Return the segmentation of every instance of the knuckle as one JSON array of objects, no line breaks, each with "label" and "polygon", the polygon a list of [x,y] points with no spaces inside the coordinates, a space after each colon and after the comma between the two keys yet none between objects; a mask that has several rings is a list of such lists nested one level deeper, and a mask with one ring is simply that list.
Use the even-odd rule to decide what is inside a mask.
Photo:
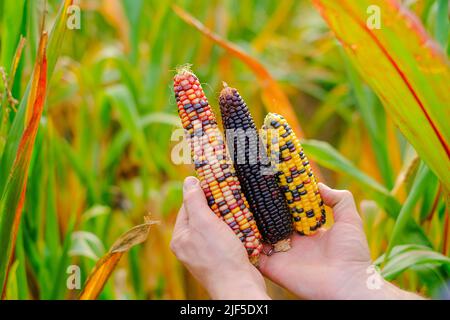
[{"label": "knuckle", "polygon": [[342,195],[342,198],[347,201],[353,201],[353,194],[348,190],[343,190],[341,191]]},{"label": "knuckle", "polygon": [[180,249],[181,244],[181,240],[180,237],[176,236],[174,237],[173,237],[170,243],[170,248],[172,252],[176,254]]},{"label": "knuckle", "polygon": [[173,236],[169,246],[172,252],[177,255],[179,253],[183,251],[183,249],[186,245],[187,240],[185,232],[180,234],[177,234]]},{"label": "knuckle", "polygon": [[177,239],[172,239],[170,243],[170,248],[172,252],[176,254],[178,247],[176,240]]}]

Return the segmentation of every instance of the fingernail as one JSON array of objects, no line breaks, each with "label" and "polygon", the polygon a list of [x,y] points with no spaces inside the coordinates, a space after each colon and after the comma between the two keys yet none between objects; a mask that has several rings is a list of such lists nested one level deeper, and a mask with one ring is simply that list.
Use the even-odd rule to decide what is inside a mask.
[{"label": "fingernail", "polygon": [[198,184],[199,182],[197,178],[190,176],[184,180],[184,184],[183,187],[184,191],[194,190],[194,189],[198,187]]}]

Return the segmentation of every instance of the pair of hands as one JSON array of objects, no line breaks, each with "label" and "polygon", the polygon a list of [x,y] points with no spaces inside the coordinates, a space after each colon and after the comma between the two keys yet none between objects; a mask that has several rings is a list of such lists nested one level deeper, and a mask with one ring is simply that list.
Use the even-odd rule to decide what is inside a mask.
[{"label": "pair of hands", "polygon": [[319,189],[325,204],[333,209],[335,222],[329,230],[320,229],[314,236],[304,237],[294,234],[291,239],[291,250],[269,256],[261,255],[258,270],[250,263],[243,245],[228,226],[217,218],[208,206],[203,192],[197,179],[191,176],[185,179],[183,190],[183,205],[179,211],[172,238],[171,249],[179,259],[205,288],[213,299],[271,299],[267,294],[263,275],[301,298],[309,299],[411,299],[420,297],[401,290],[379,277],[376,289],[367,284],[368,278],[373,272],[368,245],[352,194],[348,191],[331,189],[323,184],[319,184]]}]

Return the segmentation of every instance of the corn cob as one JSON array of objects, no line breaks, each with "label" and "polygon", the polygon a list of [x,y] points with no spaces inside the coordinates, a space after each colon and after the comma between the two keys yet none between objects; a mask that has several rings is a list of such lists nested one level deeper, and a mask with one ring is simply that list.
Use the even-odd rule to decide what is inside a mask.
[{"label": "corn cob", "polygon": [[325,223],[326,217],[324,204],[319,192],[316,179],[299,141],[284,117],[270,112],[266,117],[264,122],[263,131],[265,132],[267,144],[272,164],[276,172],[277,179],[281,189],[283,191],[292,215],[295,230],[303,235],[309,235],[314,234],[321,225]]},{"label": "corn cob", "polygon": [[235,169],[243,190],[249,202],[250,208],[254,214],[259,229],[264,240],[273,245],[274,251],[287,251],[290,247],[290,236],[293,230],[289,209],[281,191],[278,186],[263,144],[259,137],[257,129],[246,105],[236,89],[225,87],[222,91],[219,99],[223,123],[229,149],[232,156]]},{"label": "corn cob", "polygon": [[247,201],[241,191],[241,187],[237,178],[215,118],[198,78],[187,68],[182,68],[174,78],[174,89],[179,113],[186,136],[191,148],[191,154],[200,183],[212,211],[232,229],[244,244],[252,263],[257,265],[262,246],[260,242],[261,236],[254,219],[253,215],[249,209]]}]

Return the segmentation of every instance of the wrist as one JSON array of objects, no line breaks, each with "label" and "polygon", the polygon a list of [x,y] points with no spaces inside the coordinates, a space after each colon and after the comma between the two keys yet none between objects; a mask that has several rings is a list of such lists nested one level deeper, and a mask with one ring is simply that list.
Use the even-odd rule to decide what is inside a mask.
[{"label": "wrist", "polygon": [[207,288],[207,290],[213,300],[267,300],[271,298],[267,295],[265,283],[263,278],[253,266],[249,267],[255,270],[241,270],[234,272],[223,273],[218,276],[212,277],[213,280],[209,282],[210,284]]},{"label": "wrist", "polygon": [[219,287],[221,288],[216,287],[209,290],[210,295],[213,300],[269,300],[270,298],[264,289],[250,282],[243,282],[237,284],[225,286]]},{"label": "wrist", "polygon": [[340,290],[336,290],[336,295],[333,299],[358,300],[406,300],[423,299],[422,297],[416,294],[405,291],[399,288],[383,278],[373,266],[367,266],[369,267],[360,268],[352,271],[352,273],[347,276],[348,281],[343,286]]}]

